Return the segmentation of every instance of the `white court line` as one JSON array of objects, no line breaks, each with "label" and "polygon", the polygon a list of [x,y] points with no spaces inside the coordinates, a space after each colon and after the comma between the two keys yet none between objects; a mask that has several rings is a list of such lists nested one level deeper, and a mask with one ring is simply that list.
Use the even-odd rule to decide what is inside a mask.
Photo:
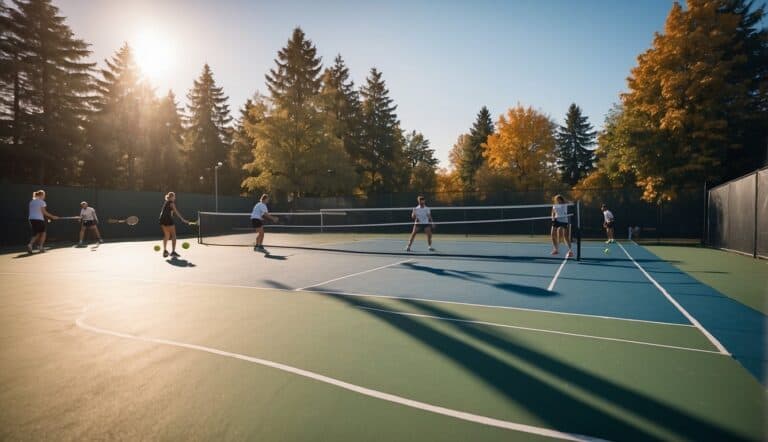
[{"label": "white court line", "polygon": [[724,355],[717,351],[661,344],[643,341],[639,341],[583,334],[558,331],[553,330],[511,325],[484,321],[480,321],[461,319],[437,316],[415,313],[395,311],[368,307],[358,307],[361,309],[381,312],[398,315],[418,317],[445,321],[483,325],[546,333],[585,338],[635,344],[658,347],[689,351],[715,354],[716,355]]},{"label": "white court line", "polygon": [[[695,327],[690,324],[674,323],[597,315],[517,307],[492,305],[411,297],[401,296],[359,293],[312,289],[314,290],[300,290],[305,293],[315,293],[339,296],[380,298],[386,299],[405,300],[476,307],[488,309],[498,309],[580,317],[623,321],[681,327]],[[102,276],[106,278],[104,282],[116,281],[154,283],[194,286],[247,289],[265,291],[297,292],[299,289],[288,289],[276,287],[265,287],[229,284],[198,282],[190,282],[179,280],[170,280],[139,278],[128,278],[117,275],[111,275],[100,273],[92,276]],[[45,272],[49,276],[55,275],[82,278],[82,273],[70,272]],[[36,275],[36,273],[28,272],[0,272],[0,275]]]},{"label": "white court line", "polygon": [[294,289],[294,291],[303,291],[310,288],[324,285],[328,283],[337,281],[372,272],[380,270],[386,268],[391,267],[405,263],[414,261],[414,259],[408,259],[386,265],[347,275],[332,279],[319,283],[299,288]]},{"label": "white court line", "polygon": [[559,267],[552,280],[547,289],[549,291],[553,291],[553,289],[560,274],[566,264],[568,260],[567,253],[566,256]]},{"label": "white court line", "polygon": [[628,252],[619,242],[615,243],[622,249],[627,256],[646,277],[695,327],[699,329],[718,350],[723,354],[730,355],[726,348],[711,334],[684,308],[646,271]]},{"label": "white court line", "polygon": [[360,386],[307,370],[276,362],[199,345],[159,338],[145,337],[104,329],[87,324],[83,320],[85,313],[76,320],[76,325],[81,328],[95,333],[144,342],[190,349],[254,363],[301,376],[363,395],[405,406],[462,420],[483,425],[570,441],[601,441],[601,439],[577,434],[561,432],[554,430],[507,421],[447,408]]}]

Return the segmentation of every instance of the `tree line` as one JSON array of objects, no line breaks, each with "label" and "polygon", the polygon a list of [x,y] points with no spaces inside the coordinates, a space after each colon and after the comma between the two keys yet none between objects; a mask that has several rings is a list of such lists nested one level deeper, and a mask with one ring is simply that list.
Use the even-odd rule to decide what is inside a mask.
[{"label": "tree line", "polygon": [[325,67],[312,41],[298,27],[277,55],[274,66],[266,75],[267,95],[253,94],[233,117],[223,88],[217,84],[211,67],[205,64],[187,94],[185,110],[171,90],[160,98],[138,69],[130,45],[124,44],[100,67],[89,61],[89,44],[75,36],[50,0],[13,0],[12,7],[0,0],[0,155],[3,180],[19,182],[54,183],[140,190],[210,191],[217,164],[220,193],[271,191],[292,197],[436,191],[484,192],[544,189],[639,188],[648,202],[674,198],[678,189],[726,180],[765,164],[768,141],[768,34],[760,26],[765,10],[742,0],[687,0],[685,8],[675,2],[662,31],[655,35],[652,47],[639,56],[620,101],[608,114],[599,134],[574,102],[567,110],[563,126],[532,106],[515,105],[494,119],[490,110],[482,106],[468,132],[459,137],[450,152],[450,169],[439,169],[430,141],[417,130],[403,130],[381,70],[371,68],[363,84],[356,87],[341,54]]}]

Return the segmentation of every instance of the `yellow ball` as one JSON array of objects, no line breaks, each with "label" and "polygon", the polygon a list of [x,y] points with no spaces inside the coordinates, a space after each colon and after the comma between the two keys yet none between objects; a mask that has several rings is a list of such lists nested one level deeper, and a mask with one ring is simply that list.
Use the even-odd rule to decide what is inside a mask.
[{"label": "yellow ball", "polygon": [[607,249],[604,249],[603,253],[605,254],[609,254],[610,253],[610,249],[609,248],[605,248]]},{"label": "yellow ball", "polygon": [[191,245],[187,242],[183,242],[182,244],[182,248],[184,249],[188,249],[190,246]]},{"label": "yellow ball", "polygon": [[155,251],[159,252],[161,249],[162,248],[158,245],[155,245],[154,248]]}]

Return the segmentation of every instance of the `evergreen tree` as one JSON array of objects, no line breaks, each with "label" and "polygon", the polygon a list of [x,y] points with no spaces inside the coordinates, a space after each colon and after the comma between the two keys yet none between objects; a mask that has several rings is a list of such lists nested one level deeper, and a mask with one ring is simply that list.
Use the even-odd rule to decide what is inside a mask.
[{"label": "evergreen tree", "polygon": [[184,149],[182,137],[183,133],[182,120],[179,107],[174,93],[171,91],[159,101],[152,117],[152,128],[150,140],[150,150],[147,155],[145,185],[145,189],[162,191],[164,192],[181,189],[184,167],[183,149]]},{"label": "evergreen tree", "polygon": [[479,112],[473,126],[470,130],[470,138],[466,144],[459,144],[462,146],[456,157],[456,162],[453,164],[456,169],[463,188],[466,191],[476,190],[476,174],[484,162],[484,158],[483,154],[488,136],[494,132],[494,128],[490,113],[486,106],[483,106]]},{"label": "evergreen tree", "polygon": [[264,120],[267,111],[266,98],[257,93],[252,99],[248,99],[240,111],[240,116],[236,122],[233,140],[232,150],[230,152],[229,160],[233,174],[237,180],[237,186],[241,188],[246,186],[245,181],[250,174],[257,175],[261,173],[254,161],[253,152],[256,145],[256,141],[252,134],[253,129]]},{"label": "evergreen tree", "polygon": [[395,113],[396,107],[390,97],[381,73],[376,68],[372,68],[370,74],[360,92],[362,97],[361,116],[361,159],[360,163],[363,174],[362,188],[365,193],[388,192],[398,190],[398,168],[402,165],[403,157],[403,138],[398,119]]},{"label": "evergreen tree", "polygon": [[15,23],[10,16],[11,9],[6,6],[4,1],[0,0],[0,175],[5,178],[11,178],[17,165],[13,164],[14,153],[19,137],[19,127],[14,124],[17,119],[18,111],[19,83],[21,67],[19,61],[19,43],[13,30]]},{"label": "evergreen tree", "polygon": [[[220,162],[224,163],[228,158],[232,142],[232,130],[230,126],[232,119],[227,101],[228,97],[224,95],[223,88],[216,85],[210,66],[205,64],[199,77],[194,81],[193,86],[187,95],[188,103],[188,113],[185,136],[184,138],[187,158],[187,177],[193,183],[192,188],[198,191],[211,191],[214,186],[215,167]],[[222,178],[233,173],[226,164],[217,173]],[[225,186],[219,186],[219,193],[239,193],[239,189],[232,189]],[[199,176],[203,177],[202,181],[194,179]]]},{"label": "evergreen tree", "polygon": [[277,65],[266,77],[272,107],[262,122],[256,125],[250,132],[255,141],[254,162],[249,167],[251,171],[259,171],[259,175],[250,177],[245,181],[249,190],[262,189],[286,193],[292,197],[349,193],[354,185],[355,175],[349,158],[340,139],[329,130],[328,117],[320,109],[321,61],[314,46],[301,29],[296,28],[286,46],[278,52]]},{"label": "evergreen tree", "polygon": [[405,140],[404,156],[407,167],[404,170],[408,172],[407,189],[419,192],[429,192],[434,190],[437,185],[437,169],[438,161],[434,156],[434,150],[430,146],[430,142],[420,132],[412,131],[406,135]]},{"label": "evergreen tree", "polygon": [[98,88],[95,106],[95,113],[89,125],[89,150],[85,162],[86,175],[96,184],[131,189],[139,189],[143,188],[144,170],[143,165],[147,163],[150,132],[150,119],[157,104],[150,86],[141,77],[131,47],[125,42],[111,59],[105,60],[105,67],[100,70],[100,78],[96,82]]},{"label": "evergreen tree", "polygon": [[349,71],[341,56],[337,55],[334,61],[334,65],[326,69],[323,75],[320,92],[321,96],[321,109],[329,118],[332,133],[343,142],[345,150],[355,164],[359,163],[360,157],[360,148],[359,144],[360,134],[360,99],[358,91],[354,88],[354,83],[349,77]]},{"label": "evergreen tree", "polygon": [[83,61],[90,53],[87,42],[76,38],[57,8],[48,0],[14,0],[14,8],[3,7],[3,22],[9,26],[2,29],[2,56],[12,61],[2,67],[2,101],[11,103],[11,110],[4,112],[6,120],[5,131],[10,134],[14,162],[13,175],[15,179],[33,180],[41,183],[76,182],[79,157],[84,144],[84,133],[82,129],[90,107],[90,94],[92,89],[91,64]]},{"label": "evergreen tree", "polygon": [[768,135],[768,119],[766,109],[766,56],[768,45],[766,30],[755,28],[764,15],[763,7],[749,13],[752,4],[737,0],[688,0],[686,10],[675,2],[666,20],[664,32],[655,36],[652,48],[640,55],[628,81],[629,91],[621,96],[625,112],[634,125],[629,146],[639,182],[645,190],[644,199],[655,201],[674,197],[678,188],[685,186],[701,186],[705,181],[714,182],[751,170],[765,162],[765,140]]},{"label": "evergreen tree", "polygon": [[557,158],[557,164],[562,182],[573,186],[589,173],[594,167],[594,153],[590,148],[595,145],[596,132],[588,121],[587,117],[582,115],[582,110],[573,102],[567,111],[565,126],[558,127],[556,152]]}]

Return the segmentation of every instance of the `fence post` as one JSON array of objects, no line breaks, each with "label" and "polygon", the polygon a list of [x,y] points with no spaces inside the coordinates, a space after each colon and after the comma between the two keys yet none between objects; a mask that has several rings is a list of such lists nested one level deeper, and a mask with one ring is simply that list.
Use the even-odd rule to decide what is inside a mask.
[{"label": "fence post", "polygon": [[754,174],[755,178],[755,187],[754,210],[754,220],[753,243],[753,258],[758,259],[758,249],[757,245],[758,241],[758,220],[759,222],[758,212],[759,198],[758,200],[759,184],[759,169],[757,169]]},{"label": "fence post", "polygon": [[704,196],[703,213],[703,228],[701,240],[701,245],[706,246],[708,242],[709,234],[709,228],[708,205],[708,184],[705,179],[704,186],[704,191],[703,198]]}]

